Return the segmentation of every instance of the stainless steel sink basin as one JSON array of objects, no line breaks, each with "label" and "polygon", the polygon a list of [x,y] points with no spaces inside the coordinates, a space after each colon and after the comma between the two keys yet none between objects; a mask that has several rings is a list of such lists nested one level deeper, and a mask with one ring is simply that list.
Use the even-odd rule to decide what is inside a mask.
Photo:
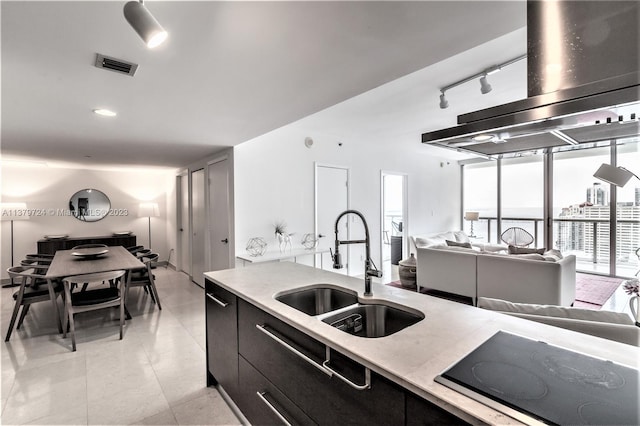
[{"label": "stainless steel sink basin", "polygon": [[360,304],[347,309],[343,309],[336,313],[322,318],[322,321],[350,334],[362,337],[371,338],[384,337],[395,333],[424,319],[424,314],[417,311],[410,311],[382,304]]},{"label": "stainless steel sink basin", "polygon": [[275,299],[309,315],[315,316],[356,304],[358,302],[356,293],[325,286],[319,286],[310,288],[299,290],[284,294],[275,297]]}]

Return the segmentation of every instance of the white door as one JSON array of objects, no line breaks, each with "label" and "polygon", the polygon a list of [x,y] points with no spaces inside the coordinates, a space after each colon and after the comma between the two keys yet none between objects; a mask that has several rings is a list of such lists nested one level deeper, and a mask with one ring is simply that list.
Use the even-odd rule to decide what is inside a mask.
[{"label": "white door", "polygon": [[226,269],[230,267],[230,248],[229,239],[230,235],[229,228],[229,206],[230,208],[228,185],[229,178],[228,165],[229,161],[226,159],[209,164],[208,170],[209,178],[209,207],[208,212],[210,259],[209,265],[211,271]]},{"label": "white door", "polygon": [[[340,167],[332,166],[316,165],[316,234],[322,236],[319,240],[318,247],[334,249],[335,233],[335,221],[339,214],[348,209],[349,183],[349,169]],[[344,274],[348,274],[350,246],[341,246],[340,251],[342,258],[343,269],[332,269],[333,262],[329,253],[322,254],[322,268]],[[346,217],[340,223],[339,235],[341,239],[348,238],[348,221]]]},{"label": "white door", "polygon": [[206,224],[205,209],[205,181],[204,168],[191,173],[192,189],[192,245],[191,249],[192,259],[192,280],[198,284],[204,287],[205,257],[205,229]]},{"label": "white door", "polygon": [[189,210],[189,195],[188,174],[180,175],[180,213],[179,236],[180,246],[178,270],[182,270],[189,275],[191,275],[190,237]]}]

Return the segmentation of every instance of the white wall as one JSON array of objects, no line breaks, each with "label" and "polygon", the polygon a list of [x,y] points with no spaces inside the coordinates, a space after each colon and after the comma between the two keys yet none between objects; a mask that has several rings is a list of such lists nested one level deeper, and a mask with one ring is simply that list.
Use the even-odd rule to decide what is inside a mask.
[{"label": "white wall", "polygon": [[[314,230],[314,162],[344,166],[351,168],[351,188],[350,207],[363,213],[369,225],[372,240],[371,249],[374,262],[380,266],[380,170],[406,173],[408,177],[409,208],[407,225],[409,235],[450,229],[459,227],[460,201],[460,171],[457,163],[434,156],[432,149],[421,144],[418,135],[410,135],[404,140],[373,140],[371,136],[364,138],[348,135],[344,137],[319,133],[302,120],[294,125],[287,126],[235,147],[235,199],[237,252],[242,253],[248,238],[262,236],[269,244],[268,250],[278,250],[272,224],[285,220],[289,232],[295,232],[293,247],[299,249],[302,235]],[[309,149],[303,144],[306,136],[312,137],[315,143]],[[362,231],[354,228],[352,238],[358,237]],[[352,273],[363,272],[355,269]]]},{"label": "white wall", "polygon": [[[173,194],[170,183],[175,174],[175,170],[163,169],[140,168],[112,171],[92,170],[38,166],[30,166],[19,163],[2,162],[2,202],[25,202],[28,209],[39,209],[41,216],[33,216],[28,220],[14,221],[14,263],[20,262],[26,253],[34,253],[37,249],[37,241],[47,235],[56,235],[65,234],[75,237],[110,235],[114,232],[123,231],[132,231],[137,237],[138,244],[148,246],[148,219],[137,217],[139,202],[155,202],[159,203],[160,217],[151,218],[151,231],[152,249],[160,254],[160,260],[166,260],[169,252],[167,241],[167,218],[175,214],[175,207],[168,217],[168,194]],[[83,222],[71,216],[58,215],[49,210],[67,210],[70,197],[77,191],[86,188],[99,189],[109,197],[112,209],[124,209],[129,214],[121,216],[108,216],[97,222]],[[7,277],[6,270],[10,263],[10,221],[1,221],[1,249],[2,279]]]}]

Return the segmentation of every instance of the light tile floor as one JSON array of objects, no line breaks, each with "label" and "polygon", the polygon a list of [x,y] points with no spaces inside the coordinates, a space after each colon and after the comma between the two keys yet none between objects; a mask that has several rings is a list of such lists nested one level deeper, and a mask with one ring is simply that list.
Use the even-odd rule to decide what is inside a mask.
[{"label": "light tile floor", "polygon": [[[192,282],[185,274],[161,267],[155,269],[156,281],[163,309],[159,311],[142,288],[131,289],[128,308],[133,318],[126,322],[124,339],[119,341],[118,310],[114,309],[78,314],[76,318],[77,351],[72,353],[70,337],[63,339],[53,322],[52,307],[47,301],[33,305],[21,329],[13,332],[10,342],[3,342],[1,353],[1,424],[6,425],[29,424],[91,424],[202,425],[207,424],[226,425],[242,424],[215,388],[206,388],[206,367],[204,290]],[[1,304],[1,331],[4,339],[12,312],[14,287],[0,290]]]}]

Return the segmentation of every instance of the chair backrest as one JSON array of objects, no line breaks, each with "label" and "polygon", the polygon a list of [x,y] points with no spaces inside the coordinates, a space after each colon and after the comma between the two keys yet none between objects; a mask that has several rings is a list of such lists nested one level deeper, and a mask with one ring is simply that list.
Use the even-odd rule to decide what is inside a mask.
[{"label": "chair backrest", "polygon": [[21,261],[20,265],[28,268],[32,268],[35,274],[41,274],[39,275],[45,274],[48,270],[51,263],[51,259],[46,259],[33,258],[29,259],[25,259]]},{"label": "chair backrest", "polygon": [[133,254],[137,253],[139,251],[144,249],[144,246],[140,245],[135,245],[137,246],[126,247],[126,250]]},{"label": "chair backrest", "polygon": [[71,250],[76,250],[86,248],[104,247],[108,247],[107,246],[106,244],[81,244],[78,246],[72,247]]},{"label": "chair backrest", "polygon": [[27,277],[36,276],[40,279],[41,275],[33,272],[34,268],[31,266],[13,266],[6,269],[10,277],[16,278],[23,277]]},{"label": "chair backrest", "polygon": [[11,279],[21,280],[21,285],[28,281],[33,282],[38,279],[42,279],[44,276],[44,274],[39,272],[38,270],[32,266],[27,266],[24,265],[20,266],[14,266],[7,268],[7,273]]},{"label": "chair backrest", "polygon": [[133,254],[140,259],[147,256],[152,253],[151,249],[141,249],[134,253]]},{"label": "chair backrest", "polygon": [[38,259],[53,259],[54,255],[52,254],[37,253],[34,253],[30,254],[26,254],[25,257],[27,259],[37,258]]},{"label": "chair backrest", "polygon": [[140,261],[144,263],[145,265],[150,266],[153,262],[157,262],[159,255],[156,253],[147,253],[142,256],[140,256]]},{"label": "chair backrest", "polygon": [[534,237],[527,231],[522,228],[518,227],[511,227],[504,231],[501,236],[501,239],[504,243],[518,247],[525,247],[529,245],[534,242]]},{"label": "chair backrest", "polygon": [[124,276],[126,270],[115,270],[117,271],[112,271],[96,273],[70,276],[64,278],[63,281],[70,284],[78,284],[93,283],[97,282],[101,283],[105,281],[115,280]]},{"label": "chair backrest", "polygon": [[25,266],[34,265],[49,265],[52,263],[52,259],[48,258],[38,258],[34,257],[32,258],[28,258],[24,259],[21,261],[21,265]]}]

